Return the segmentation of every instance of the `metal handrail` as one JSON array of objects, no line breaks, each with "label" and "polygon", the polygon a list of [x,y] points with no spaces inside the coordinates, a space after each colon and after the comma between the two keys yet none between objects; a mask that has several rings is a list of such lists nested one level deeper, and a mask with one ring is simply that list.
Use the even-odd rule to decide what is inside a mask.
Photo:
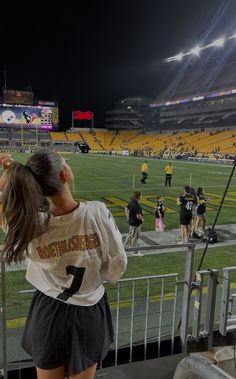
[{"label": "metal handrail", "polygon": [[[180,336],[182,351],[186,351],[187,345],[187,335],[189,315],[190,307],[189,308],[191,292],[191,283],[193,275],[193,267],[194,251],[195,243],[186,243],[188,244],[175,245],[171,244],[167,245],[156,245],[147,247],[134,247],[126,249],[127,252],[140,250],[144,251],[155,250],[174,249],[183,253],[183,248],[186,249],[185,276],[183,281],[179,282],[177,273],[160,275],[153,275],[149,277],[139,277],[120,279],[117,284],[118,287],[128,282],[137,282],[145,279],[149,281],[149,285],[152,279],[160,279],[163,288],[163,277],[173,279],[175,284],[175,299],[172,311],[173,312],[172,323],[175,319],[177,288],[177,284],[183,283],[183,294],[182,301],[183,303],[181,317]],[[3,310],[2,324],[3,342],[2,340],[3,350],[3,361],[2,365],[5,379],[7,379],[7,371],[9,366],[7,354],[7,331],[6,308],[8,305],[6,295],[6,273],[5,262],[1,260],[2,284],[2,297],[1,301]],[[116,335],[115,346],[118,347],[119,322],[118,324],[120,308],[119,304],[120,300],[118,290],[117,294],[118,295],[116,309],[117,310],[116,317],[117,322],[116,327]],[[145,326],[148,322],[149,305],[146,299],[146,311]],[[160,315],[158,323],[159,333],[161,332],[162,324],[162,315]],[[175,329],[172,324],[171,335],[172,344],[174,344],[174,335]],[[35,290],[21,290],[20,294],[32,293]],[[158,356],[160,353],[160,337],[159,335],[158,344]],[[115,364],[118,364],[117,353],[115,354]],[[145,334],[145,350],[146,348],[147,340],[147,334]],[[130,344],[132,344],[132,339],[130,336]],[[132,345],[130,355],[132,356]],[[162,287],[162,296],[164,293]],[[173,345],[172,347],[172,353],[173,351]],[[149,297],[148,291],[147,293]],[[146,356],[146,350],[145,351]]]}]

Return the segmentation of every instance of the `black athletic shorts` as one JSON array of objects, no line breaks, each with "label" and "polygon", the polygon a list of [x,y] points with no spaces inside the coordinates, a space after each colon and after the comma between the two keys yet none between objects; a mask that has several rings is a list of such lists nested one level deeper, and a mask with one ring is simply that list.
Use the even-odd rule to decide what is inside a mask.
[{"label": "black athletic shorts", "polygon": [[200,216],[205,215],[205,211],[203,210],[197,210],[197,216]]},{"label": "black athletic shorts", "polygon": [[186,225],[186,226],[190,225],[192,218],[192,212],[187,212],[183,213],[180,213],[180,225]]},{"label": "black athletic shorts", "polygon": [[68,364],[73,374],[77,374],[85,370],[89,367],[105,358],[108,352],[110,344],[113,340],[113,330],[110,310],[107,302],[106,293],[98,303],[92,306],[79,306],[68,304],[45,295],[37,290],[32,301],[22,338],[22,346],[27,353],[33,357],[34,364],[41,369],[53,369]]}]

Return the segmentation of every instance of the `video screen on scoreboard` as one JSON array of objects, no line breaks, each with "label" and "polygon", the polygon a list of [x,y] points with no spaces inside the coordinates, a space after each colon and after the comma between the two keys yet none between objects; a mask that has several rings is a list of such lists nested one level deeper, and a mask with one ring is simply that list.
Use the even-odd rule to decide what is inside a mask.
[{"label": "video screen on scoreboard", "polygon": [[44,130],[52,130],[57,128],[58,122],[58,107],[44,106],[34,106],[16,105],[12,105],[0,104],[0,127],[22,127],[31,129],[36,128]]}]

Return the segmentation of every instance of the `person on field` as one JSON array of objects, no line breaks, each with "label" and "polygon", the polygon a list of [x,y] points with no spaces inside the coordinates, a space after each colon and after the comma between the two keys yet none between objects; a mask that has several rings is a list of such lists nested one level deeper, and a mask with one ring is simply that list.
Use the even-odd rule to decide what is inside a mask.
[{"label": "person on field", "polygon": [[146,159],[145,162],[142,164],[141,169],[141,173],[142,177],[140,181],[145,184],[148,176],[148,165]]},{"label": "person on field", "polygon": [[[206,207],[207,201],[204,195],[204,191],[202,187],[199,187],[197,190],[197,210],[196,229],[197,233],[201,235],[202,234],[204,234],[205,230],[206,219],[205,215],[206,211]],[[199,229],[201,226],[201,230]]]},{"label": "person on field", "polygon": [[27,256],[28,262],[26,278],[36,289],[31,303],[22,338],[22,347],[31,356],[36,367],[38,379],[65,379],[65,367],[68,367],[68,378],[79,379],[94,379],[97,364],[106,356],[113,338],[112,320],[103,281],[117,281],[126,269],[127,259],[121,236],[110,212],[103,203],[97,201],[79,202],[73,198],[69,187],[74,178],[71,168],[62,156],[55,152],[47,150],[39,150],[30,157],[25,164],[12,160],[7,154],[0,154],[0,162],[4,170],[0,178],[1,226],[6,235],[1,257],[9,263],[22,261]]},{"label": "person on field", "polygon": [[181,237],[181,241],[178,243],[184,243],[188,242],[189,235],[191,230],[192,210],[193,205],[194,201],[194,197],[192,193],[191,194],[191,189],[189,185],[185,185],[183,193],[177,198],[177,203],[180,207],[180,219]]},{"label": "person on field", "polygon": [[165,210],[164,197],[162,194],[161,196],[157,197],[157,202],[155,208],[155,219],[156,217],[155,224],[155,230],[158,231],[163,232],[165,229],[165,224],[163,223],[163,219],[165,214]]},{"label": "person on field", "polygon": [[192,187],[190,187],[190,192],[193,196],[192,214],[191,227],[191,231],[189,237],[192,238],[199,238],[198,234],[196,233],[196,229],[197,211],[197,198],[195,189]]},{"label": "person on field", "polygon": [[[141,226],[144,221],[142,210],[140,203],[141,198],[142,194],[140,191],[134,191],[133,196],[131,200],[127,205],[125,208],[125,212],[129,225],[129,231],[125,241],[124,246],[125,248],[130,247],[136,247],[140,236],[141,230]],[[138,252],[133,254],[139,256],[143,256],[143,254]]]},{"label": "person on field", "polygon": [[165,187],[169,186],[170,187],[171,187],[171,183],[173,171],[173,167],[171,162],[169,162],[169,163],[165,168]]}]

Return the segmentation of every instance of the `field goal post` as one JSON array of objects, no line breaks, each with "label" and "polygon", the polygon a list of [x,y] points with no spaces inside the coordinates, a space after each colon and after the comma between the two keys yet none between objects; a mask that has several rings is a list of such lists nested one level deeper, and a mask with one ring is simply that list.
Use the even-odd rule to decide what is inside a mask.
[{"label": "field goal post", "polygon": [[[20,131],[20,137],[21,147],[26,146],[30,148],[38,147],[39,145],[39,129],[37,124],[35,128],[36,129],[32,129],[24,128],[24,126],[25,125],[21,124]],[[24,132],[26,131],[35,132],[35,140],[31,140],[35,142],[34,144],[31,144],[30,141],[24,138]]]},{"label": "field goal post", "polygon": [[136,181],[135,173],[133,173],[132,180],[132,185],[133,191],[135,188],[135,179]]},{"label": "field goal post", "polygon": [[192,185],[192,171],[190,174],[189,182],[190,188]]}]

